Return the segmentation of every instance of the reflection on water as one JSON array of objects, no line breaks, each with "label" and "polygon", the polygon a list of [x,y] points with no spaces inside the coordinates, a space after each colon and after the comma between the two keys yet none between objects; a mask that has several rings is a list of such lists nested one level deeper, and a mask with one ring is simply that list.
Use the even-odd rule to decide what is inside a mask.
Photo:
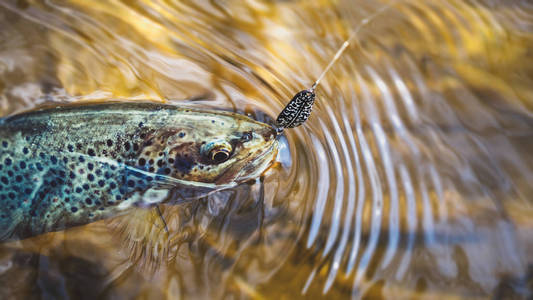
[{"label": "reflection on water", "polygon": [[[162,206],[163,215],[169,227],[168,235],[154,211],[138,210],[130,215],[0,246],[1,298],[65,297],[168,298],[254,298],[339,297],[411,298],[417,295],[438,298],[531,297],[532,258],[533,130],[533,57],[533,6],[527,1],[442,1],[408,0],[397,3],[361,30],[359,46],[351,46],[319,86],[315,111],[305,126],[287,132],[287,151],[280,157],[281,163],[261,180],[182,206]],[[274,117],[295,92],[310,86],[337,48],[362,19],[389,2],[385,1],[114,1],[7,1],[0,2],[0,108],[3,116],[47,102],[115,98],[166,100],[195,99],[194,105],[211,105],[252,113],[262,111]]]}]

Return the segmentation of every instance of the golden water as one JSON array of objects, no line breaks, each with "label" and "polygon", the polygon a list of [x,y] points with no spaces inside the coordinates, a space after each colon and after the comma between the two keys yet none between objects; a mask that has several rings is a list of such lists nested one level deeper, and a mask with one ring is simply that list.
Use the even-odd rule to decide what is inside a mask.
[{"label": "golden water", "polygon": [[[531,297],[533,274],[533,4],[526,0],[407,0],[398,2],[366,26],[359,34],[360,46],[351,46],[321,82],[313,115],[303,127],[286,131],[290,152],[284,151],[277,167],[269,171],[264,180],[179,207],[161,207],[170,230],[168,236],[154,211],[139,210],[129,215],[23,241],[0,245],[0,299],[60,298],[167,299],[213,298],[236,299],[354,298],[517,299]],[[177,101],[195,98],[194,105],[213,106],[253,113],[261,111],[275,117],[295,92],[310,87],[335,52],[360,21],[391,1],[359,0],[275,1],[248,0],[204,1],[54,1],[1,0],[0,5],[0,109],[2,116],[52,101],[69,102],[117,98]]]}]

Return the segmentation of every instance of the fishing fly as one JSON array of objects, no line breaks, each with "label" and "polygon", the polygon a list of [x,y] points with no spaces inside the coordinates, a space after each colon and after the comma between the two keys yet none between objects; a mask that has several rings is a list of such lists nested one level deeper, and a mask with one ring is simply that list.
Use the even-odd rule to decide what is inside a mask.
[{"label": "fishing fly", "polygon": [[347,48],[353,40],[362,48],[357,38],[357,34],[363,27],[385,11],[401,0],[397,0],[390,3],[364,19],[361,22],[344,42],[338,50],[325,68],[310,88],[298,92],[284,108],[278,116],[276,120],[277,129],[280,134],[285,128],[293,128],[302,125],[310,116],[314,102],[316,97],[315,90],[326,74]]}]

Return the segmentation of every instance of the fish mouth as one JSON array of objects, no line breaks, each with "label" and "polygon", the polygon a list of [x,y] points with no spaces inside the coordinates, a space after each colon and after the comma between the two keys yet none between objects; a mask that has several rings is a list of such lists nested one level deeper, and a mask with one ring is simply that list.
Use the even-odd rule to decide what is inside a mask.
[{"label": "fish mouth", "polygon": [[241,183],[258,177],[262,174],[272,165],[278,151],[278,145],[279,143],[277,139],[273,139],[272,144],[256,157],[248,162],[237,175],[234,182]]}]

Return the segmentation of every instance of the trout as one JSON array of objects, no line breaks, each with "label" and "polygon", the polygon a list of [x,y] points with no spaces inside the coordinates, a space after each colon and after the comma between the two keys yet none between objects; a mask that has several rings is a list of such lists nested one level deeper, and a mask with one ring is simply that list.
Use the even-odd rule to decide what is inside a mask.
[{"label": "trout", "polygon": [[120,102],[59,107],[32,111],[0,119],[0,241],[20,239],[85,224],[124,213],[134,207],[150,206],[167,201],[177,203],[205,195],[209,192],[230,187],[257,177],[271,165],[277,155],[278,145],[275,129],[271,126],[238,114],[220,111],[202,110],[163,104]]}]

